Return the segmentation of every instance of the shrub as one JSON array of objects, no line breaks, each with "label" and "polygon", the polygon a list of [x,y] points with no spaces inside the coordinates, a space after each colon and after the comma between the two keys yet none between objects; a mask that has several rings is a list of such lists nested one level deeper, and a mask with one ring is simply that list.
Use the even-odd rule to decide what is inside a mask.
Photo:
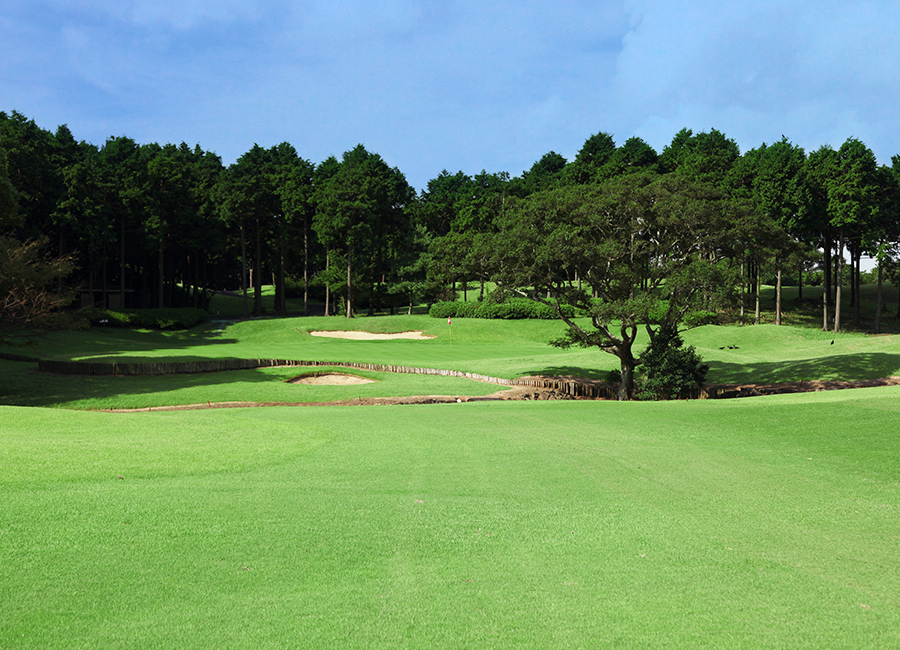
[{"label": "shrub", "polygon": [[[446,318],[450,317],[465,318],[508,319],[541,319],[550,320],[558,318],[556,311],[547,305],[525,298],[516,297],[497,302],[492,299],[480,303],[474,302],[439,302],[434,304],[429,311],[429,315],[436,318]],[[562,312],[568,317],[575,317],[575,309],[565,304]]]},{"label": "shrub", "polygon": [[620,369],[613,369],[608,372],[604,378],[604,382],[610,386],[615,387],[620,383],[622,378]]},{"label": "shrub", "polygon": [[285,296],[288,298],[303,298],[304,288],[303,278],[297,278],[290,276],[286,276],[284,282]]},{"label": "shrub", "polygon": [[456,308],[456,318],[476,318],[481,317],[479,313],[480,303],[474,302],[458,302]]},{"label": "shrub", "polygon": [[429,310],[429,316],[436,318],[447,318],[456,316],[456,306],[458,303],[451,301],[440,301],[442,302],[437,302],[432,305]]},{"label": "shrub", "polygon": [[637,398],[643,400],[666,400],[676,398],[683,392],[693,389],[703,384],[709,368],[696,352],[693,346],[683,347],[683,342],[674,326],[663,324],[656,333],[650,345],[641,355],[641,365],[644,375],[636,394]]}]

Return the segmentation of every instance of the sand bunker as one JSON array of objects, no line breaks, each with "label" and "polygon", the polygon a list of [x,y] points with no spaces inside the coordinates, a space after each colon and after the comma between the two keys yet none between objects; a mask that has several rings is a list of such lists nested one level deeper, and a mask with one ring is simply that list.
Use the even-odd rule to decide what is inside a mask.
[{"label": "sand bunker", "polygon": [[373,333],[362,331],[323,331],[309,331],[309,334],[313,336],[357,340],[381,340],[404,339],[426,339],[437,338],[434,336],[426,335],[421,331],[411,331],[395,333]]},{"label": "sand bunker", "polygon": [[353,375],[342,373],[320,373],[299,376],[289,380],[287,383],[309,385],[356,385],[360,384],[373,383],[375,380]]}]

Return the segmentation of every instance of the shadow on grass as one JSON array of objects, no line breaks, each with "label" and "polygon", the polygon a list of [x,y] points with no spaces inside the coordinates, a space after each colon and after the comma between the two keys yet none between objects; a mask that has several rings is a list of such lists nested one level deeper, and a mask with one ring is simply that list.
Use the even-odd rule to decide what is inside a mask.
[{"label": "shadow on grass", "polygon": [[163,350],[170,350],[174,351],[203,346],[213,346],[235,344],[237,339],[225,336],[222,328],[215,324],[207,324],[190,330],[169,332],[159,331],[133,330],[124,328],[114,328],[94,327],[87,331],[39,333],[34,334],[26,345],[8,351],[35,357],[68,360],[88,356],[93,358],[100,357],[120,358],[128,354],[153,352]]},{"label": "shadow on grass", "polygon": [[[878,353],[858,353],[803,360],[737,363],[722,361],[708,361],[711,366],[706,383],[767,383],[820,380],[834,381],[876,379],[900,375],[900,354]],[[610,369],[587,368],[575,366],[544,366],[524,373],[530,375],[559,376],[571,376],[595,380],[605,380]]]},{"label": "shadow on grass", "polygon": [[[611,368],[604,369],[592,368],[587,368],[576,366],[545,366],[543,367],[528,371],[523,374],[534,376],[538,375],[545,376],[569,376],[588,379],[601,380],[605,380]],[[615,366],[617,361],[615,358],[612,365]]]},{"label": "shadow on grass", "polygon": [[718,361],[710,361],[711,368],[707,378],[707,383],[765,383],[818,380],[852,380],[875,379],[900,375],[900,354],[876,353],[860,353],[825,357],[816,359],[775,362],[759,362],[733,363]]},{"label": "shadow on grass", "polygon": [[[97,402],[97,408],[109,408],[110,401],[128,408],[133,397],[135,403],[144,403],[143,396],[187,390],[203,396],[201,400],[218,401],[246,400],[259,401],[266,391],[248,386],[263,383],[279,387],[289,378],[304,374],[304,368],[285,368],[283,373],[273,369],[258,369],[204,373],[148,376],[71,376],[40,372],[34,363],[0,361],[0,404],[18,406],[52,407],[77,402]],[[245,386],[244,390],[228,387],[237,384]],[[316,368],[320,373],[324,368]],[[164,397],[159,403],[166,402]]]}]

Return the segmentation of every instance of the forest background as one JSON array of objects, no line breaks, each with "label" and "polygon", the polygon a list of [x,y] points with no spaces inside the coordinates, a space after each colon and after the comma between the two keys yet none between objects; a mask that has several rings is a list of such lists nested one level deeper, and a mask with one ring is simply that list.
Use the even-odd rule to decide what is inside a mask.
[{"label": "forest background", "polygon": [[[485,281],[497,279],[506,255],[516,253],[510,234],[531,210],[549,209],[548,198],[594,188],[606,196],[626,197],[641,188],[663,186],[709,226],[713,214],[729,213],[741,227],[728,246],[705,243],[714,258],[728,257],[736,289],[757,299],[761,283],[799,285],[824,287],[823,327],[840,330],[840,291],[847,285],[858,323],[859,287],[864,280],[900,284],[900,156],[881,166],[865,143],[851,137],[836,149],[826,144],[809,154],[786,138],[741,153],[735,141],[715,129],[697,134],[683,128],[660,153],[635,136],[617,145],[607,132],[591,135],[571,162],[552,150],[515,178],[507,172],[442,172],[417,193],[401,171],[361,145],[314,165],[287,142],[268,147],[256,145],[227,167],[217,154],[184,144],[140,144],[125,136],[112,137],[100,146],[77,140],[65,124],[51,132],[16,111],[0,114],[0,272],[0,321],[22,325],[55,306],[70,304],[108,308],[207,307],[214,290],[240,291],[245,296],[244,315],[262,315],[262,284],[275,285],[274,312],[285,315],[289,296],[303,301],[303,314],[412,309],[412,305],[456,298],[456,290],[477,281],[479,300],[484,298]],[[861,262],[865,255],[875,259],[876,269],[864,278]],[[561,260],[579,255],[561,244]],[[580,285],[577,268],[563,278]],[[879,298],[875,331],[883,317]]]}]

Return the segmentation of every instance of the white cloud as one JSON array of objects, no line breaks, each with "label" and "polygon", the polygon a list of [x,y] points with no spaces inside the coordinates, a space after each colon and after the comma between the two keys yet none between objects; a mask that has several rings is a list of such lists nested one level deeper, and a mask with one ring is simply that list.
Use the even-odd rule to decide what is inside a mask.
[{"label": "white cloud", "polygon": [[892,3],[783,2],[761,1],[730,5],[723,11],[721,3],[647,0],[628,4],[636,17],[633,31],[626,37],[618,65],[615,89],[620,110],[629,110],[641,126],[666,139],[652,143],[661,148],[682,126],[700,130],[716,127],[739,140],[743,149],[780,139],[781,133],[811,149],[826,143],[838,146],[848,137],[872,138],[868,145],[882,151],[880,158],[885,161],[887,151],[900,145],[895,134],[884,127],[899,118],[900,96],[896,84],[900,61],[900,16]]},{"label": "white cloud", "polygon": [[522,172],[551,148],[570,159],[590,134],[608,130],[619,143],[636,134],[660,151],[681,127],[722,130],[745,149],[786,136],[809,150],[854,136],[866,142],[885,163],[900,147],[896,126],[900,109],[900,14],[891,2],[870,0],[857,3],[746,0],[742,3],[677,0],[562,0],[558,1],[388,0],[379,3],[341,0],[9,0],[0,17],[1,110],[19,109],[49,128],[67,121],[77,137],[101,143],[108,134],[126,134],[142,142],[188,141],[219,152],[229,163],[256,142],[268,146],[286,140],[314,162],[362,143],[396,165],[419,187],[442,169]]}]

